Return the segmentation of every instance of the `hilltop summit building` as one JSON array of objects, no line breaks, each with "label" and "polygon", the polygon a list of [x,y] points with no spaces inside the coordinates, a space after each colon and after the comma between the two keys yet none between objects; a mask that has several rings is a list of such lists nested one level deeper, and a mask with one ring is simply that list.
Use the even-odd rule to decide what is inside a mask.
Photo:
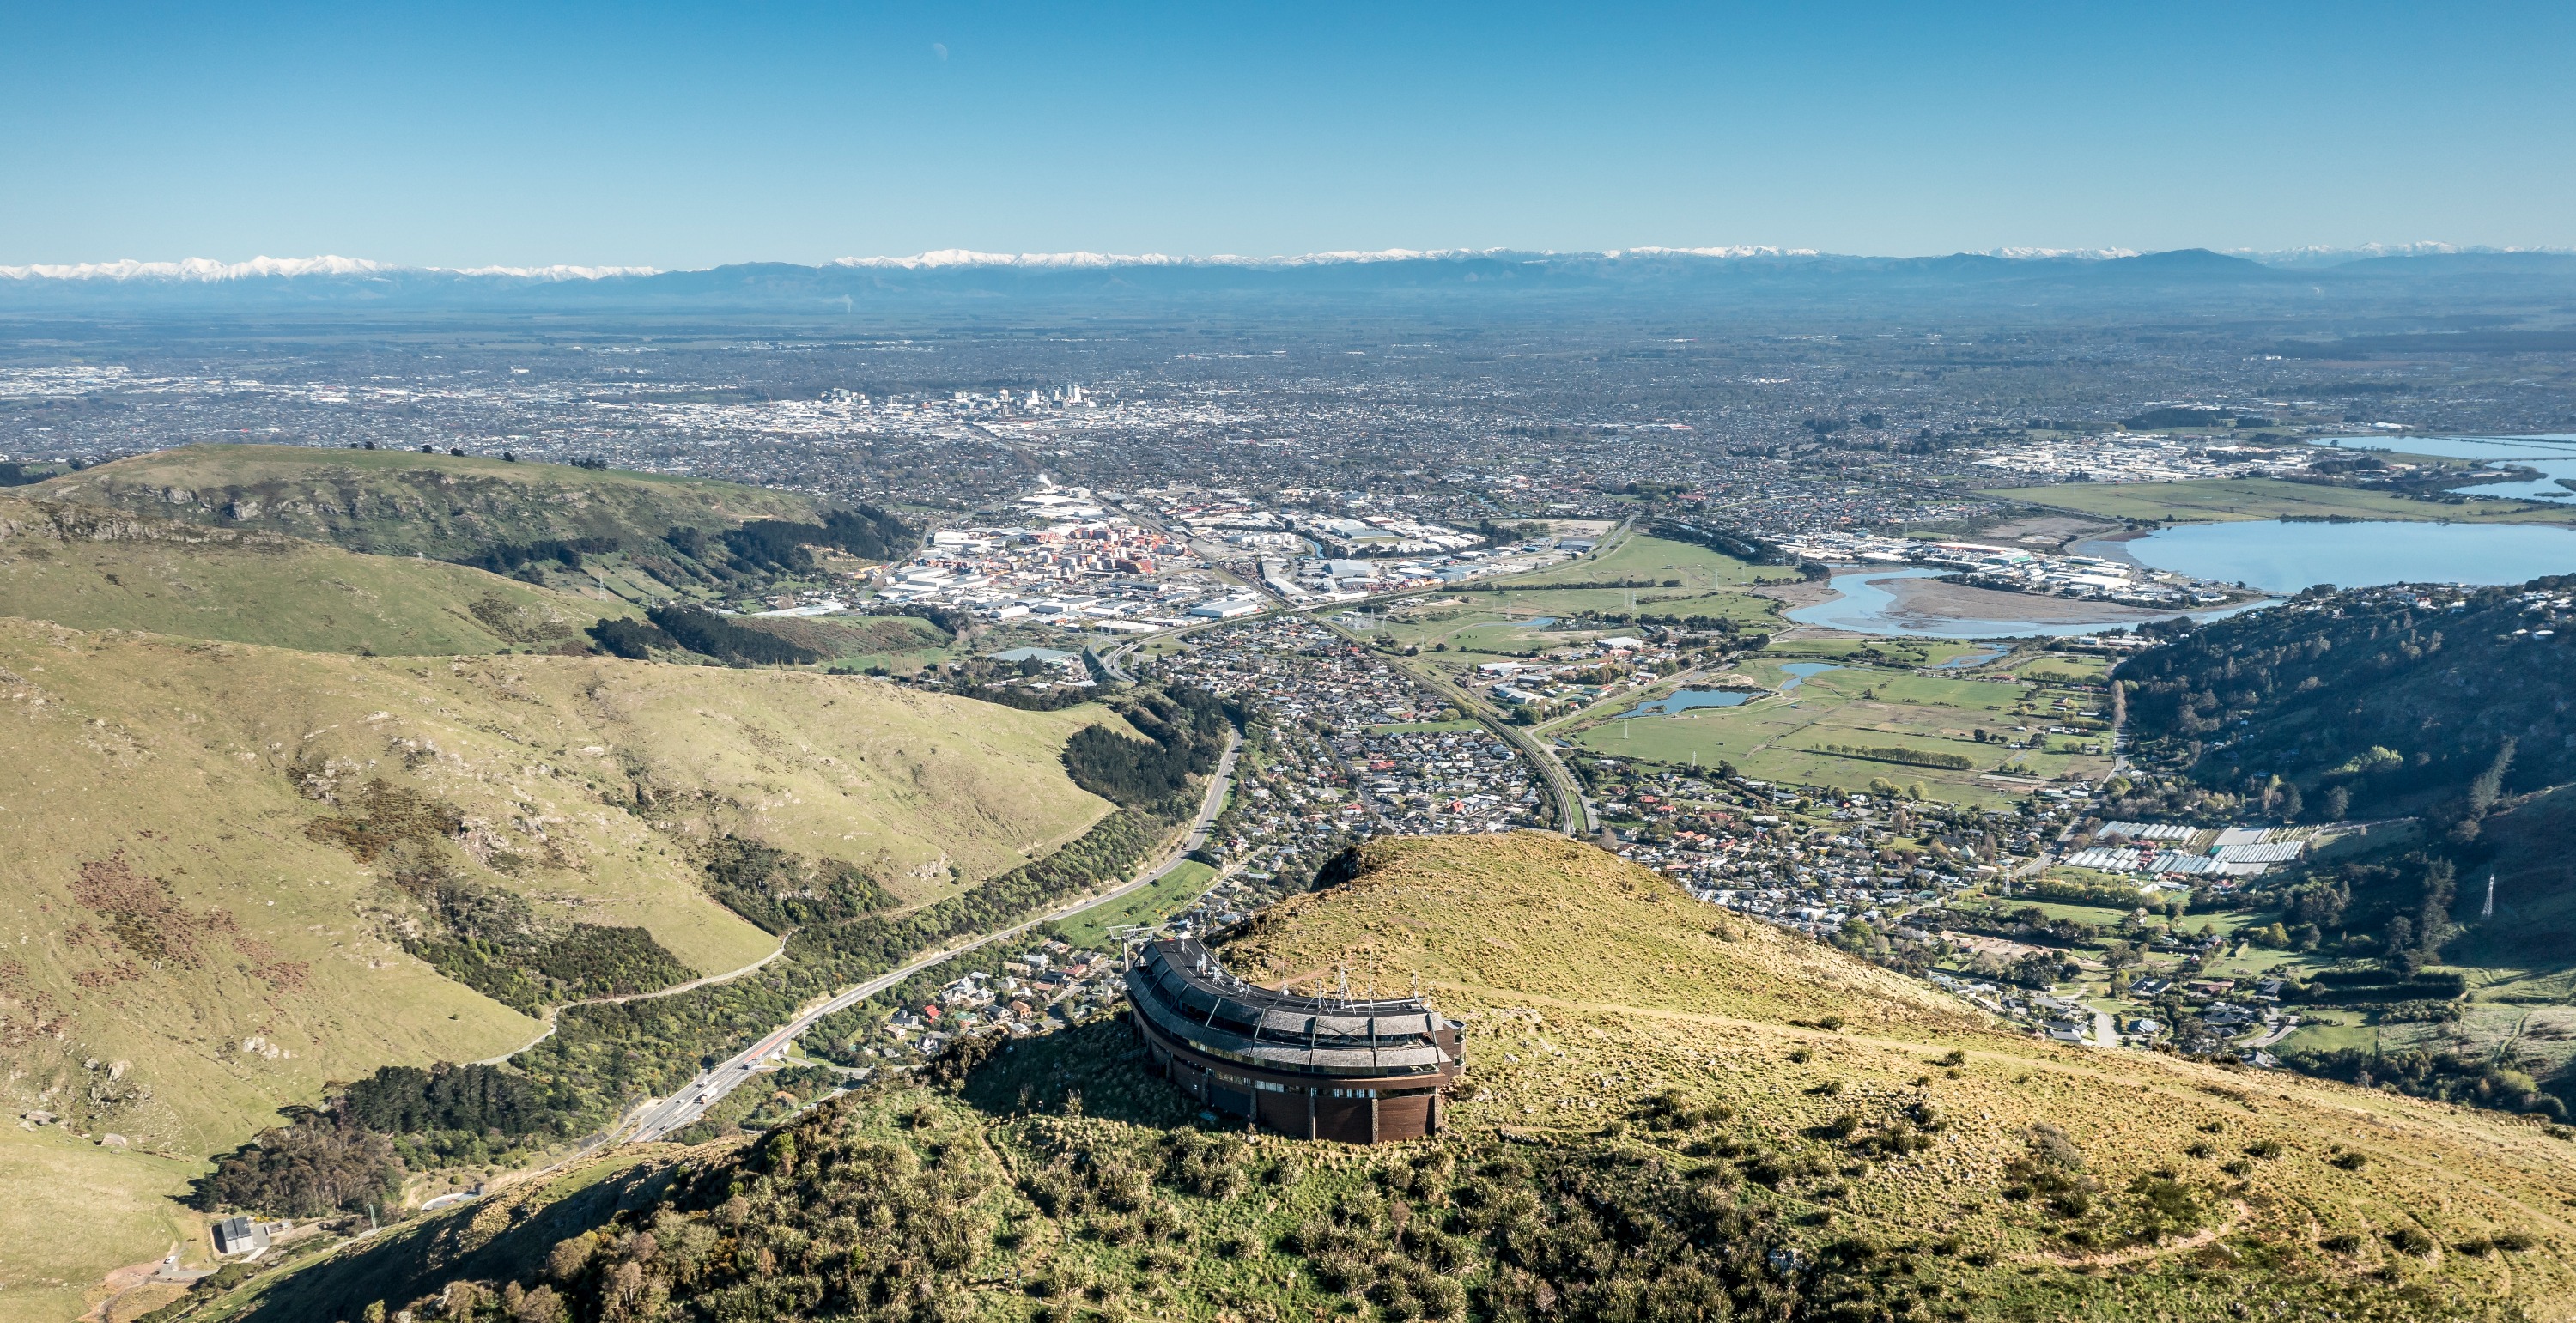
[{"label": "hilltop summit building", "polygon": [[1459,1024],[1442,1018],[1422,999],[1365,1000],[1311,997],[1260,987],[1233,976],[1195,939],[1151,942],[1133,957],[1126,977],[1135,1027],[1157,1072],[1215,1111],[1250,1118],[1287,1135],[1364,1144],[1419,1138],[1441,1131],[1440,1097],[1465,1071]]}]

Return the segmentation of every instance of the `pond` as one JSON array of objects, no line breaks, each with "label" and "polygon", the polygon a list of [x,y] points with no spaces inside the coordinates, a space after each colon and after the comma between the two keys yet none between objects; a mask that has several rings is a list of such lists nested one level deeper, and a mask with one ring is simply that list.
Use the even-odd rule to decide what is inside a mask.
[{"label": "pond", "polygon": [[1759,691],[1700,689],[1685,688],[1657,699],[1637,705],[1617,715],[1622,719],[1643,716],[1662,716],[1699,708],[1722,708],[1739,706],[1762,695]]},{"label": "pond", "polygon": [[1779,688],[1783,694],[1799,687],[1807,677],[1842,668],[1836,664],[1811,663],[1789,663],[1782,665],[1781,669],[1786,677]]},{"label": "pond", "polygon": [[2180,525],[2121,542],[2081,544],[2080,553],[2124,555],[2150,567],[2285,594],[2319,584],[2353,587],[2405,582],[2513,585],[2543,575],[2576,573],[2576,529],[2554,526],[2383,521],[2345,522],[2246,521]]},{"label": "pond", "polygon": [[1962,669],[1974,667],[2006,655],[2007,649],[1982,646],[1935,664],[1931,669]]}]

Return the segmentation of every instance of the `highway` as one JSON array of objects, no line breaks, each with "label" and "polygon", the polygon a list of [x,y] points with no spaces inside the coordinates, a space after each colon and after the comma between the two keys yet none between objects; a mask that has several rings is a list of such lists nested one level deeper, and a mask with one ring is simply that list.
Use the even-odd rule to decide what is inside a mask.
[{"label": "highway", "polygon": [[[1454,706],[1500,736],[1540,770],[1557,808],[1558,832],[1579,839],[1591,828],[1591,818],[1573,776],[1546,742],[1526,728],[1509,723],[1429,661],[1383,652],[1384,658],[1448,699]],[[1375,646],[1367,639],[1333,621],[1329,615],[1358,606],[1394,600],[1443,590],[1410,589],[1351,601],[1299,607],[1282,601],[1293,612],[1301,612],[1359,646]],[[1604,536],[1594,550],[1565,562],[1570,565],[1604,556],[1630,534],[1632,521],[1623,521]],[[1494,581],[1501,586],[1510,586],[1511,579]]]},{"label": "highway", "polygon": [[1447,677],[1436,666],[1389,654],[1387,659],[1434,690],[1508,742],[1540,770],[1558,810],[1558,831],[1571,837],[1582,837],[1588,825],[1588,815],[1580,792],[1570,772],[1546,744],[1527,729],[1497,717],[1485,703]]},{"label": "highway", "polygon": [[1172,851],[1121,886],[1025,922],[916,959],[892,971],[855,986],[799,1013],[795,1018],[695,1079],[671,1098],[647,1101],[622,1143],[652,1142],[689,1127],[734,1089],[757,1075],[763,1062],[783,1054],[789,1044],[819,1020],[867,1000],[919,972],[996,941],[1009,939],[1045,923],[1058,921],[1113,902],[1162,878],[1185,861],[1187,854],[1203,846],[1223,804],[1240,749],[1240,734],[1233,734],[1211,777],[1197,817],[1185,839]]}]

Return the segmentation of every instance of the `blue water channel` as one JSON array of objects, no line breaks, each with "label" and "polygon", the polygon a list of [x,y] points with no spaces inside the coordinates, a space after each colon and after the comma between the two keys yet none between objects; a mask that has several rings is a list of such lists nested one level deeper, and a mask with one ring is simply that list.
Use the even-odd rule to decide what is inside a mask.
[{"label": "blue water channel", "polygon": [[2483,484],[2461,490],[2472,497],[2521,499],[2576,503],[2576,491],[2560,484],[2559,479],[2576,480],[2576,433],[2506,437],[2354,437],[2329,439],[2324,445],[2397,454],[2486,461],[2489,467],[2516,467],[2532,469],[2543,475],[2540,479],[2519,482]]}]

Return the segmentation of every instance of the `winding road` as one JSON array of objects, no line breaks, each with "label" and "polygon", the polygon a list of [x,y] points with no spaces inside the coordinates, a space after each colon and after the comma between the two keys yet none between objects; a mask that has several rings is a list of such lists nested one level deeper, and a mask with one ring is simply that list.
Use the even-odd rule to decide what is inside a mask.
[{"label": "winding road", "polygon": [[981,947],[1116,901],[1163,878],[1186,861],[1187,855],[1203,846],[1224,803],[1241,745],[1240,733],[1234,733],[1209,780],[1197,818],[1188,834],[1174,849],[1121,886],[1022,923],[913,960],[896,969],[848,989],[808,1009],[732,1057],[701,1074],[671,1098],[646,1101],[622,1141],[612,1131],[611,1142],[635,1143],[655,1141],[690,1126],[734,1089],[755,1075],[763,1061],[783,1053],[788,1045],[820,1019],[861,1003],[924,970]]}]

